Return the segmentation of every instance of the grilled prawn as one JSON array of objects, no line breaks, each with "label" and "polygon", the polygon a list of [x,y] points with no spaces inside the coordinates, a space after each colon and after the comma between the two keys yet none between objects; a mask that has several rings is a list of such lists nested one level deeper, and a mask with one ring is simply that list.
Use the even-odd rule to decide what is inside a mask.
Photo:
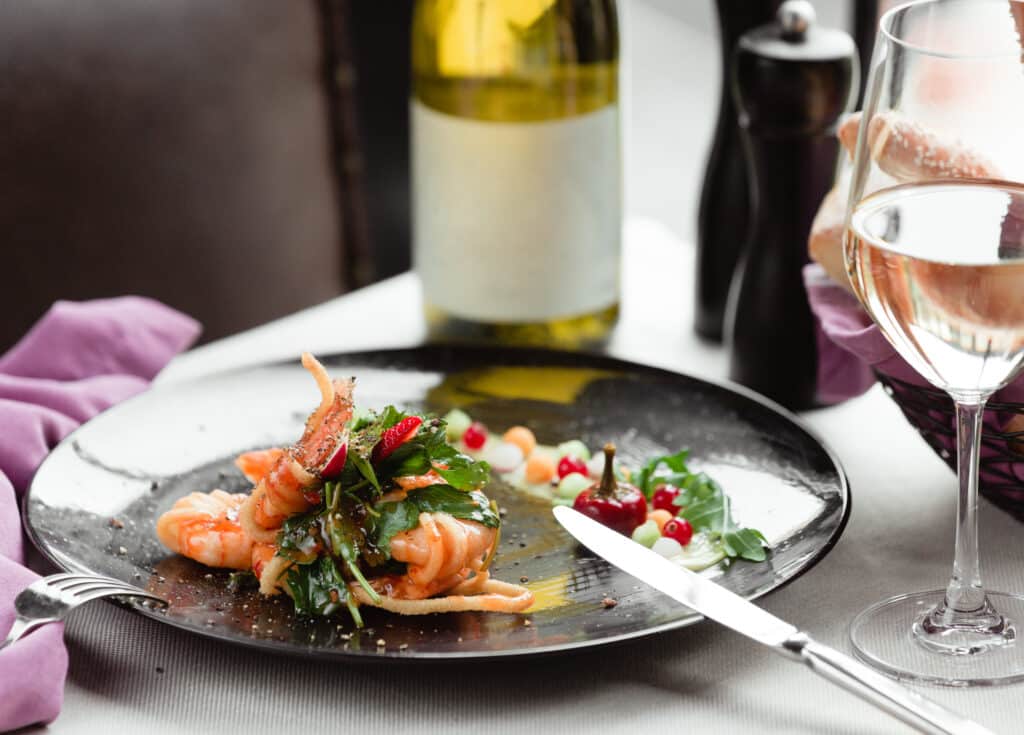
[{"label": "grilled prawn", "polygon": [[321,403],[307,420],[304,433],[294,446],[284,449],[273,449],[243,454],[237,461],[238,466],[255,485],[250,497],[242,506],[239,516],[242,526],[255,542],[272,543],[285,518],[293,514],[305,512],[319,502],[323,481],[320,473],[338,452],[343,451],[347,441],[347,423],[352,418],[353,405],[351,396],[354,385],[352,380],[331,380],[323,366],[310,353],[303,353],[302,364],[313,376],[321,393]]},{"label": "grilled prawn", "polygon": [[235,569],[249,569],[251,564],[253,543],[238,521],[238,510],[248,497],[244,494],[230,494],[221,490],[215,490],[209,493],[194,492],[178,500],[171,509],[160,517],[156,525],[157,534],[162,543],[173,551],[212,567],[223,567]]}]

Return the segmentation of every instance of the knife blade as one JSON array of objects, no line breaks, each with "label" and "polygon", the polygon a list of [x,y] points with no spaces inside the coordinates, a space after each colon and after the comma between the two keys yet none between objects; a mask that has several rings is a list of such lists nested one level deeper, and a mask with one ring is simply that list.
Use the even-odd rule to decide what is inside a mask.
[{"label": "knife blade", "polygon": [[943,735],[994,735],[991,731],[878,673],[850,657],[818,642],[797,628],[711,580],[683,567],[568,507],[560,506],[552,509],[556,520],[578,541],[609,563],[691,609],[769,647],[789,659],[803,663],[815,672],[854,693],[922,732]]}]

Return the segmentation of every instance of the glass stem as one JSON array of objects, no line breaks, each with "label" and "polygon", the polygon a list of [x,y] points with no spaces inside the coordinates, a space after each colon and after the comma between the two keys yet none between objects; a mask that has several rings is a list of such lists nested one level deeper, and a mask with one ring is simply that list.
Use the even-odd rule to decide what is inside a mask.
[{"label": "glass stem", "polygon": [[988,394],[979,396],[955,397],[957,427],[959,494],[957,510],[955,550],[952,575],[946,591],[945,602],[946,614],[956,618],[958,613],[976,613],[986,607],[986,595],[981,579],[978,545],[977,510],[981,435],[984,407]]},{"label": "glass stem", "polygon": [[1012,623],[997,612],[989,602],[981,580],[978,544],[977,509],[981,434],[984,406],[989,394],[953,395],[956,404],[959,492],[957,511],[955,551],[952,574],[942,602],[916,621],[912,629],[918,641],[927,648],[942,653],[957,655],[977,654],[1013,641],[1017,637]]}]

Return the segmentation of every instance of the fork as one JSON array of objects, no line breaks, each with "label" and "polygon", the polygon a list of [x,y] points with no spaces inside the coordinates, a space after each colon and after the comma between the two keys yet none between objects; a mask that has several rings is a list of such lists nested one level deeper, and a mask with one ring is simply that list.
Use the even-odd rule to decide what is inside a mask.
[{"label": "fork", "polygon": [[126,597],[147,599],[167,607],[167,600],[119,580],[99,575],[59,573],[38,580],[22,591],[15,599],[16,618],[8,635],[0,644],[0,651],[41,625],[62,620],[70,611],[87,602],[105,597]]}]

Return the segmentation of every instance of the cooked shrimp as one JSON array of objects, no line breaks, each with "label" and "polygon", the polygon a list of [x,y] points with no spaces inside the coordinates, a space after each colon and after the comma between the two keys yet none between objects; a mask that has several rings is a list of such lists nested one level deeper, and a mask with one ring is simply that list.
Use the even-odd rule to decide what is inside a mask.
[{"label": "cooked shrimp", "polygon": [[[457,519],[446,513],[424,513],[419,515],[419,524],[416,528],[397,534],[391,541],[391,553],[395,560],[407,563],[407,577],[415,587],[426,588],[441,580],[452,580],[456,584],[464,579],[472,571],[479,571],[487,554],[494,544],[496,537],[496,530],[475,522]],[[439,588],[430,594],[434,594],[444,590]]]},{"label": "cooked shrimp", "polygon": [[432,470],[424,474],[395,477],[393,480],[397,488],[381,496],[377,502],[382,503],[398,502],[405,499],[409,491],[419,489],[437,484],[444,484],[446,480],[436,472]]},{"label": "cooked shrimp", "polygon": [[250,569],[253,541],[239,524],[238,517],[239,509],[248,496],[244,494],[230,494],[218,489],[208,493],[194,492],[180,499],[158,519],[156,528],[158,537],[164,545],[173,551],[211,567],[223,567],[237,569]]},{"label": "cooked shrimp", "polygon": [[269,473],[284,454],[284,450],[277,448],[258,450],[247,452],[240,455],[235,459],[235,464],[247,479],[255,485]]},{"label": "cooked shrimp", "polygon": [[430,471],[425,474],[396,477],[394,479],[395,484],[402,490],[406,492],[411,490],[418,489],[432,485],[446,483],[445,479],[435,471]]},{"label": "cooked shrimp", "polygon": [[276,555],[277,547],[275,543],[254,543],[252,547],[251,562],[252,570],[259,582],[259,590],[261,594],[269,596],[277,594],[285,588],[283,578],[288,569],[294,563],[289,559]]},{"label": "cooked shrimp", "polygon": [[386,598],[405,600],[422,600],[452,589],[465,582],[472,572],[483,573],[483,562],[495,543],[496,530],[475,522],[456,519],[446,513],[424,513],[419,515],[419,525],[415,528],[395,535],[391,541],[391,558],[408,564],[406,575],[388,575],[371,579],[370,583],[376,591]]},{"label": "cooked shrimp", "polygon": [[242,506],[239,517],[243,527],[255,542],[268,543],[273,541],[284,519],[290,515],[306,511],[320,500],[319,492],[323,484],[318,472],[342,443],[347,441],[347,423],[352,415],[353,406],[351,396],[354,384],[351,380],[331,380],[323,366],[310,353],[303,353],[302,364],[314,376],[321,393],[321,403],[307,420],[304,433],[297,443],[274,456],[274,450],[267,450],[267,454],[256,456],[252,452],[239,458],[243,472],[262,472],[250,497]]},{"label": "cooked shrimp", "polygon": [[371,578],[369,582],[372,588],[382,597],[403,600],[424,600],[451,589],[465,581],[468,576],[468,570],[464,573],[441,579],[432,580],[427,586],[418,585],[406,575],[387,575]]}]

